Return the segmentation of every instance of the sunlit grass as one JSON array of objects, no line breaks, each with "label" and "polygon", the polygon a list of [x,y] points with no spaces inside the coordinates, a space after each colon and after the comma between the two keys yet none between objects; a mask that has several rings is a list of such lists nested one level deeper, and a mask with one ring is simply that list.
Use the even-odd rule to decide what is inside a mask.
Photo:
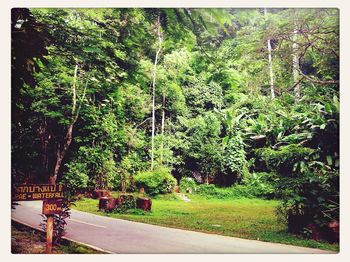
[{"label": "sunlit grass", "polygon": [[340,246],[329,244],[329,243],[303,239],[286,232],[286,225],[278,221],[275,213],[275,209],[278,204],[276,200],[250,199],[221,200],[215,199],[206,199],[197,195],[189,195],[191,202],[186,202],[177,198],[174,194],[162,196],[152,199],[152,212],[145,212],[133,210],[125,214],[115,213],[106,213],[98,211],[98,200],[90,199],[83,199],[77,202],[75,209],[100,215],[140,222],[183,229],[219,234],[229,236],[296,245],[323,249],[338,250]]}]

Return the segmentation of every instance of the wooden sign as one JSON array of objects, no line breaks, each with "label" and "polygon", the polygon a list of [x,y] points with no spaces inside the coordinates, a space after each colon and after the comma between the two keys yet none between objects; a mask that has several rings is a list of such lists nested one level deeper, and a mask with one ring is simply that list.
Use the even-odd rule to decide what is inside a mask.
[{"label": "wooden sign", "polygon": [[54,222],[53,214],[60,214],[62,211],[62,205],[64,197],[65,188],[60,184],[36,184],[34,185],[15,185],[12,194],[12,201],[27,201],[44,200],[43,203],[42,213],[47,216],[46,239],[46,253],[52,253],[52,245]]},{"label": "wooden sign", "polygon": [[13,195],[13,201],[28,201],[41,200],[58,199],[62,199],[64,198],[64,194],[65,188],[61,185],[60,184],[54,185],[46,184],[48,185],[38,184],[36,185],[21,185],[15,186],[15,189]]},{"label": "wooden sign", "polygon": [[49,215],[60,214],[63,210],[62,206],[63,202],[63,200],[59,199],[54,199],[50,200],[44,200],[43,203],[42,213],[45,215]]}]

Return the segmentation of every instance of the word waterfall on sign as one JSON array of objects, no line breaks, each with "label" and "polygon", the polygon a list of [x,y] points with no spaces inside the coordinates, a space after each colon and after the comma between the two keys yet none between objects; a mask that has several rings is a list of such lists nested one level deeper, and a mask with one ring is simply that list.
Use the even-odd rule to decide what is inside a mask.
[{"label": "word waterfall on sign", "polygon": [[64,189],[63,185],[59,184],[55,185],[23,185],[15,186],[15,188],[13,196],[13,201],[30,201],[37,200],[58,199],[63,199],[64,197]]}]

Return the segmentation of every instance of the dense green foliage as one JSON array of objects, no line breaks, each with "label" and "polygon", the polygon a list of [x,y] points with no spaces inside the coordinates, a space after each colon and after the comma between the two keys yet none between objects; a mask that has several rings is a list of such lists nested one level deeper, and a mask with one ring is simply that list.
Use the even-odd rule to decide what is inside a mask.
[{"label": "dense green foliage", "polygon": [[[141,186],[150,194],[170,192],[174,185],[184,177],[190,177],[199,184],[198,190],[201,194],[234,197],[240,195],[282,199],[280,214],[289,221],[293,216],[301,216],[303,221],[295,232],[301,233],[310,224],[319,231],[326,230],[330,222],[339,220],[339,15],[337,9],[268,9],[266,13],[261,9],[138,9],[12,9],[12,76],[14,80],[12,88],[12,177],[16,183],[62,181],[75,190],[106,188],[132,192]],[[30,44],[30,51],[23,48],[23,42]],[[268,58],[270,52],[272,56],[271,64]]]},{"label": "dense green foliage", "polygon": [[197,184],[192,177],[184,177],[186,176],[182,177],[179,183],[180,192],[185,192],[189,191],[194,192],[197,190]]},{"label": "dense green foliage", "polygon": [[152,195],[163,194],[172,192],[174,188],[177,183],[176,179],[172,176],[166,168],[157,168],[156,170],[150,171],[145,171],[141,172],[135,176],[135,183],[138,188],[144,188],[145,192],[148,194]]}]

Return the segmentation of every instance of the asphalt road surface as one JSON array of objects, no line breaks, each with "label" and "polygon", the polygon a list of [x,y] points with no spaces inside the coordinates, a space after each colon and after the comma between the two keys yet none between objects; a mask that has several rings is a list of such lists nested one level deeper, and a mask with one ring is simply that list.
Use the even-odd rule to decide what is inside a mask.
[{"label": "asphalt road surface", "polygon": [[[164,227],[129,221],[100,216],[83,212],[72,210],[71,217],[68,221],[66,238],[75,241],[99,248],[109,253],[122,254],[150,253],[177,254],[175,253],[190,254],[216,254],[221,253],[225,254],[236,253],[282,253],[286,254],[295,253],[335,253],[330,251],[299,247],[295,246],[243,239],[183,230]],[[42,206],[42,201],[29,201],[27,202],[20,202],[16,209],[12,211],[12,219],[30,226],[37,228],[42,220],[41,214]]]}]

